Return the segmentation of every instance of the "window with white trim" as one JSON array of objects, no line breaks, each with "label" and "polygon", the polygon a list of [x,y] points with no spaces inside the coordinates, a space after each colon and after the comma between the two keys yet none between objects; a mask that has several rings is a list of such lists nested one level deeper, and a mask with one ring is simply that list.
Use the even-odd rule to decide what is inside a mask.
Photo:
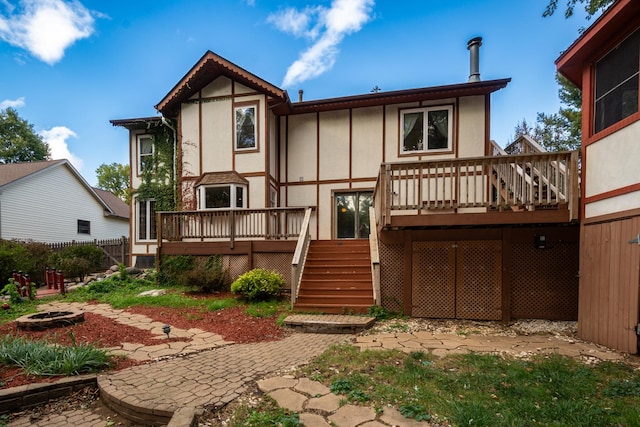
[{"label": "window with white trim", "polygon": [[137,201],[137,220],[138,240],[156,240],[157,236],[156,223],[156,215],[155,208],[156,204],[155,200]]},{"label": "window with white trim", "polygon": [[154,147],[153,140],[150,135],[137,135],[137,146],[138,150],[137,154],[138,160],[138,174],[140,174],[147,168],[151,167],[153,161]]},{"label": "window with white trim", "polygon": [[629,116],[638,112],[639,87],[640,49],[640,30],[630,36],[595,64],[595,84],[594,129],[595,133],[599,132]]},{"label": "window with white trim", "polygon": [[246,208],[246,186],[241,184],[225,184],[221,185],[215,185],[201,186],[199,189],[199,200],[200,209],[227,209]]},{"label": "window with white trim", "polygon": [[257,128],[256,121],[257,105],[251,105],[249,106],[239,106],[235,108],[235,146],[236,150],[257,149]]},{"label": "window with white trim", "polygon": [[428,152],[452,151],[452,127],[453,106],[430,106],[425,107],[402,110],[400,127],[401,135],[401,154]]}]

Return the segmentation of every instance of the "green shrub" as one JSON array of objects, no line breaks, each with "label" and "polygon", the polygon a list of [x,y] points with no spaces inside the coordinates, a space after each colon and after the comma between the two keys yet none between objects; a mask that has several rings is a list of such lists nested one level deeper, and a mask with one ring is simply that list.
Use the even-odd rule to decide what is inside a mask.
[{"label": "green shrub", "polygon": [[31,241],[28,241],[21,244],[25,247],[29,254],[29,266],[25,269],[30,275],[32,282],[44,283],[45,279],[45,269],[48,264],[53,251],[49,246],[43,243]]},{"label": "green shrub", "polygon": [[205,259],[198,258],[194,261],[192,269],[185,272],[183,278],[186,282],[184,286],[194,288],[199,291],[207,293],[229,291],[230,281],[228,270],[223,267],[222,262],[222,258],[218,256],[211,256]]},{"label": "green shrub", "polygon": [[245,298],[250,301],[266,300],[280,296],[281,291],[285,284],[284,280],[280,274],[276,272],[257,268],[243,274],[231,285],[231,292],[240,294]]},{"label": "green shrub", "polygon": [[221,256],[198,257],[190,256],[169,256],[163,258],[158,277],[160,284],[164,286],[177,286],[189,288],[208,293],[212,292],[229,291],[230,280],[228,270],[223,267]]},{"label": "green shrub", "polygon": [[12,277],[13,270],[22,271],[30,273],[32,268],[29,251],[21,244],[19,242],[6,240],[0,240],[0,283],[6,283],[7,280]]},{"label": "green shrub", "polygon": [[185,273],[193,268],[196,259],[193,256],[179,255],[177,256],[169,256],[163,257],[158,274],[158,281],[160,285],[169,287],[170,286],[184,286],[186,282],[183,277]]},{"label": "green shrub", "polygon": [[62,270],[65,276],[69,278],[78,278],[84,281],[84,276],[90,273],[97,271],[101,268],[104,254],[101,248],[91,245],[83,245],[81,246],[73,246],[67,247],[52,256],[50,260],[52,265],[58,270]]}]

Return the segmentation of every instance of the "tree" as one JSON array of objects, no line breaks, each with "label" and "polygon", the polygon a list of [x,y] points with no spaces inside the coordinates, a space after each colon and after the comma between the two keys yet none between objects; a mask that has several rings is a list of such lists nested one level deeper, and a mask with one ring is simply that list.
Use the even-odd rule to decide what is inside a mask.
[{"label": "tree", "polygon": [[514,130],[515,135],[514,140],[519,136],[523,134],[530,136],[543,146],[548,151],[566,151],[578,149],[581,143],[581,91],[565,78],[557,73],[556,80],[559,85],[559,97],[562,105],[558,113],[551,114],[541,113],[537,113],[536,123],[532,126],[525,120],[517,124]]},{"label": "tree", "polygon": [[96,170],[98,181],[97,187],[111,192],[128,204],[130,200],[130,166],[117,163],[108,164],[101,164]]},{"label": "tree", "polygon": [[[582,102],[581,91],[562,75],[556,74],[556,81],[560,87],[558,93],[562,105],[558,112],[553,114],[537,113],[536,124],[532,127],[524,120],[516,125],[515,132],[515,138],[524,133],[533,138],[549,151],[562,151],[579,149],[581,142],[581,110]],[[589,19],[615,1],[613,0],[567,0],[565,18],[569,18],[573,15],[575,7],[579,4],[583,4]],[[554,14],[558,7],[558,0],[550,0],[542,16],[548,17]]]},{"label": "tree", "polygon": [[[599,12],[603,10],[615,0],[567,0],[567,3],[565,13],[565,18],[569,18],[573,15],[575,7],[578,3],[584,4],[584,8],[587,14],[587,19],[589,19]],[[558,0],[550,0],[543,14],[543,17],[548,17],[554,14],[558,6]]]},{"label": "tree", "polygon": [[47,160],[50,158],[49,147],[42,139],[42,137],[36,134],[33,129],[33,125],[18,116],[17,112],[12,108],[7,108],[4,110],[0,110],[0,163],[3,164]]}]

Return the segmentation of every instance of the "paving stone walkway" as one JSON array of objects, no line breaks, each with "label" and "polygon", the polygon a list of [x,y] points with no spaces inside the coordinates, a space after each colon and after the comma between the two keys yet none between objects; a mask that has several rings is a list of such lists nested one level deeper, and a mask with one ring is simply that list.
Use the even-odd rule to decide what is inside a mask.
[{"label": "paving stone walkway", "polygon": [[[185,338],[189,340],[164,343],[150,346],[146,346],[136,343],[129,343],[125,342],[116,347],[107,348],[115,355],[123,355],[137,361],[146,361],[164,357],[181,356],[232,344],[233,342],[224,340],[222,336],[196,328],[186,330],[171,326],[170,337]],[[54,311],[79,310],[96,314],[112,319],[119,323],[148,331],[160,340],[165,339],[166,335],[163,330],[164,323],[155,321],[146,316],[132,313],[119,309],[115,309],[107,304],[95,304],[55,302],[47,304],[42,304],[37,307],[41,311]]]},{"label": "paving stone walkway", "polygon": [[[430,332],[390,333],[361,336],[352,335],[295,333],[279,341],[250,344],[234,344],[223,340],[219,336],[195,329],[183,330],[172,327],[172,333],[192,339],[181,346],[152,346],[142,347],[126,343],[112,350],[140,360],[154,360],[153,362],[97,377],[102,399],[122,415],[137,422],[157,425],[186,426],[191,417],[205,406],[221,407],[231,402],[243,393],[252,382],[257,380],[261,390],[271,396],[282,406],[299,412],[306,427],[326,427],[332,425],[339,427],[379,427],[386,426],[413,427],[429,425],[405,419],[395,410],[386,408],[382,413],[376,413],[372,408],[349,405],[340,406],[340,397],[330,393],[326,387],[308,379],[280,375],[276,374],[307,362],[333,344],[347,340],[361,349],[397,349],[408,352],[419,350],[428,351],[440,356],[453,353],[474,352],[509,353],[518,356],[536,354],[557,353],[572,357],[589,357],[601,360],[622,360],[623,355],[600,346],[570,339],[545,335],[519,336],[500,336],[436,334]],[[104,304],[93,305],[57,303],[39,308],[60,310],[66,308],[80,309],[109,317],[126,324],[148,330],[160,337],[164,336],[161,324],[146,317],[115,310]],[[8,426],[17,427],[29,425],[54,427],[70,425],[105,426],[105,419],[95,419],[95,414],[89,411],[69,411],[62,414],[52,415],[32,423],[22,417],[12,421]]]}]

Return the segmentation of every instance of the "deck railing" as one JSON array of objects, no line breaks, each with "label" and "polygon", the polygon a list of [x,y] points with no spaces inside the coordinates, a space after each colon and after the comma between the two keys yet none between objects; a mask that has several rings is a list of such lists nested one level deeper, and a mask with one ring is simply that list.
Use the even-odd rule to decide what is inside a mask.
[{"label": "deck railing", "polygon": [[158,225],[158,245],[164,240],[169,241],[215,241],[220,240],[229,241],[232,248],[236,239],[282,239],[297,238],[300,233],[305,213],[305,208],[267,208],[263,209],[221,209],[202,211],[159,212]]},{"label": "deck railing", "polygon": [[570,219],[577,219],[578,209],[578,152],[535,153],[441,160],[389,163],[382,163],[374,194],[376,215],[382,226],[390,225],[392,211],[426,210],[430,211],[457,210],[465,208],[483,208],[495,210],[515,210],[520,209],[533,210],[539,207],[558,207],[564,204],[570,211]]}]

